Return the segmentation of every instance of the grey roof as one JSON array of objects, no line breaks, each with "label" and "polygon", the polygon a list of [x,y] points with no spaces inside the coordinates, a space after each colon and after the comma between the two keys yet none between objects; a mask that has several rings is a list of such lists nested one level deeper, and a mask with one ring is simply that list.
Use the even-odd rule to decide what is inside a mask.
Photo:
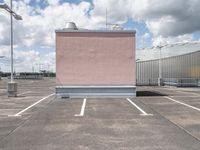
[{"label": "grey roof", "polygon": [[[180,43],[174,44],[163,46],[161,50],[162,58],[171,57],[181,55],[198,51],[200,51],[200,42],[191,42],[189,43]],[[136,50],[136,59],[139,59],[139,61],[143,61],[159,59],[159,49],[158,47],[154,47],[152,48],[140,49]]]},{"label": "grey roof", "polygon": [[93,30],[83,29],[73,30],[69,29],[65,28],[67,29],[59,29],[54,31],[57,33],[62,32],[60,33],[65,32],[72,32],[87,33],[91,33],[89,32],[94,33],[134,33],[135,35],[136,31],[134,30]]}]

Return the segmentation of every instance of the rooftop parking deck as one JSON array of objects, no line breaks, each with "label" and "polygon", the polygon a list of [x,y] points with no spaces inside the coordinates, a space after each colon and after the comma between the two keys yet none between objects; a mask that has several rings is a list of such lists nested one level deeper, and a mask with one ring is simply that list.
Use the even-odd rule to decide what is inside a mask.
[{"label": "rooftop parking deck", "polygon": [[14,98],[8,98],[6,94],[7,79],[3,78],[0,82],[0,150],[53,150],[57,149],[84,150],[94,149],[105,150],[157,150],[200,150],[200,88],[150,87],[138,87],[138,97],[130,99],[128,98],[77,98],[72,99],[70,98],[62,99],[54,95],[55,78],[44,78],[44,80],[18,80],[18,97]]}]

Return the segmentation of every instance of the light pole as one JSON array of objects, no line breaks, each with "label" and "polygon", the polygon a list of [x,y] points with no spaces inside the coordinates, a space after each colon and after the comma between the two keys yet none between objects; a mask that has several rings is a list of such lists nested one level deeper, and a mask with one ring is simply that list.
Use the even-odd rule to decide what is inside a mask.
[{"label": "light pole", "polygon": [[140,65],[137,65],[140,60],[139,58],[135,60],[135,65],[136,77],[136,83],[137,85],[138,73],[139,75],[138,70],[138,66]]},{"label": "light pole", "polygon": [[165,47],[160,45],[156,47],[159,48],[159,73],[158,82],[158,86],[161,86],[162,84],[162,52],[161,52],[163,47]]},{"label": "light pole", "polygon": [[11,27],[11,51],[10,55],[11,53],[11,80],[8,84],[8,95],[9,97],[13,97],[17,96],[17,83],[14,82],[13,77],[13,17],[17,20],[22,20],[22,17],[14,12],[12,9],[12,0],[10,0],[10,8],[7,4],[3,3],[5,4],[0,4],[0,8],[4,9],[8,12],[10,13]]}]

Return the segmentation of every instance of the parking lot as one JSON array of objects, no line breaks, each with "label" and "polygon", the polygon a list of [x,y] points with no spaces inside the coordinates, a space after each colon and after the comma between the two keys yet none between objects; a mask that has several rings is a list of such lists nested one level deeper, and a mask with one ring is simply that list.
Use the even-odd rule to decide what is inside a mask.
[{"label": "parking lot", "polygon": [[6,91],[7,79],[3,78],[0,82],[0,149],[5,150],[52,150],[56,149],[75,150],[81,149],[86,150],[91,150],[95,149],[104,150],[177,150],[200,150],[200,88],[150,87],[138,87],[137,98],[69,98],[63,99],[54,95],[54,89],[55,83],[54,78],[46,78],[42,80],[17,80],[18,84],[18,97],[14,98],[7,98]]}]

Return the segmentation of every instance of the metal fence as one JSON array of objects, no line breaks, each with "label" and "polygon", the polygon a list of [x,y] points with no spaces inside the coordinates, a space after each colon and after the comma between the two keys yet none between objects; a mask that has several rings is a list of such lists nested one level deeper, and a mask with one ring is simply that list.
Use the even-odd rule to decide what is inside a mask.
[{"label": "metal fence", "polygon": [[[181,86],[200,86],[200,51],[196,51],[198,52],[195,52],[183,55],[166,58],[161,59],[162,74],[163,84]],[[158,83],[159,69],[159,61],[157,58],[156,60],[142,61],[136,63],[137,80],[137,85],[157,85]]]}]

